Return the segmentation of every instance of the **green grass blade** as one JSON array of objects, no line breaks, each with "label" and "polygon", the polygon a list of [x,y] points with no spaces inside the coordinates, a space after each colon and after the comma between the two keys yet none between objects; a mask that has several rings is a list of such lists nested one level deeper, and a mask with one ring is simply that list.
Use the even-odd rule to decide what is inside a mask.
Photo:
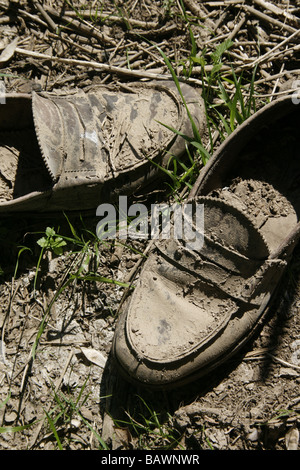
[{"label": "green grass blade", "polygon": [[36,422],[34,421],[26,425],[14,426],[1,426],[0,429],[0,433],[13,432],[19,432],[29,428],[30,427]]},{"label": "green grass blade", "polygon": [[194,146],[201,152],[203,164],[206,164],[209,159],[211,156],[210,154],[205,148],[202,144],[201,141],[196,140],[186,135],[172,127],[160,122],[160,124],[161,124],[178,135],[182,137],[188,142],[192,145]]},{"label": "green grass blade", "polygon": [[8,402],[10,398],[11,394],[10,391],[7,397],[6,397],[4,401],[0,403],[0,408],[4,407]]},{"label": "green grass blade", "polygon": [[100,444],[103,450],[109,450],[109,448],[105,442],[101,437],[90,424],[82,415],[79,410],[78,414],[80,418],[90,430],[96,438]]},{"label": "green grass blade", "polygon": [[205,148],[202,144],[197,141],[191,141],[191,145],[192,145],[198,149],[202,155],[202,160],[204,165],[207,163],[211,156],[210,154]]},{"label": "green grass blade", "polygon": [[[215,110],[215,111],[217,114],[220,121],[223,125],[226,133],[227,133],[227,136],[231,134],[232,131],[230,126],[222,114],[216,109]],[[225,136],[221,130],[222,129],[218,129],[223,141],[225,138]],[[217,127],[216,123],[215,126],[216,127]]]},{"label": "green grass blade", "polygon": [[196,125],[189,110],[180,86],[179,80],[168,58],[162,50],[156,45],[156,47],[162,56],[172,76],[173,80],[180,95],[187,112],[189,119],[191,123],[194,136],[195,140],[199,142],[203,141],[202,140],[200,134]]},{"label": "green grass blade", "polygon": [[75,240],[80,242],[81,240],[79,236],[78,236],[74,227],[71,223],[69,219],[65,213],[64,212],[64,217],[65,217],[67,221],[72,234]]},{"label": "green grass blade", "polygon": [[63,446],[62,445],[56,429],[53,421],[50,416],[46,410],[43,411],[45,412],[51,431],[52,431],[57,443],[59,450],[63,450]]},{"label": "green grass blade", "polygon": [[254,68],[251,80],[250,87],[249,101],[248,104],[247,117],[250,117],[251,113],[251,107],[253,104],[253,110],[254,114],[256,112],[256,108],[254,96],[255,90],[255,80],[257,68],[257,64]]}]

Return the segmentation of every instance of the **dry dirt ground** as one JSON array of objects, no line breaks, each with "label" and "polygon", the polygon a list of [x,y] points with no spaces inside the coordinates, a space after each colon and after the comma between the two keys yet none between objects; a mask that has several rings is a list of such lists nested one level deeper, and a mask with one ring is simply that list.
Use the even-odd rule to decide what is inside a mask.
[{"label": "dry dirt ground", "polygon": [[[300,411],[300,283],[300,252],[298,248],[265,325],[251,343],[224,367],[190,386],[167,393],[156,393],[124,383],[110,366],[109,354],[116,321],[125,289],[122,285],[137,267],[148,242],[129,241],[127,245],[98,245],[90,232],[95,232],[97,221],[93,214],[69,215],[70,221],[80,239],[75,237],[65,217],[31,216],[0,219],[1,250],[0,321],[1,332],[0,367],[0,449],[92,449],[163,449],[280,450],[297,448]],[[257,64],[255,88],[261,103],[273,99],[289,87],[299,72],[299,27],[300,9],[298,1],[275,1],[268,5],[261,1],[182,1],[171,0],[89,1],[0,1],[0,51],[11,45],[0,58],[0,79],[7,91],[30,92],[33,88],[47,90],[88,86],[94,83],[119,83],[121,87],[133,80],[147,79],[149,73],[158,77],[169,73],[159,52],[149,41],[159,46],[172,61],[180,77],[189,72],[192,43],[188,25],[192,29],[198,58],[202,51],[207,58],[226,38],[234,41],[222,69],[225,73],[231,63],[239,77],[242,70],[249,75]],[[70,238],[60,256],[48,249],[40,259],[41,246],[36,243],[45,233],[47,226]],[[169,186],[163,183],[141,197],[145,201],[165,200],[169,195]],[[202,83],[200,62],[194,61],[189,80],[196,87]],[[212,63],[208,59],[206,72],[211,73]],[[115,283],[101,282],[101,275]],[[216,134],[215,147],[220,143]]]}]

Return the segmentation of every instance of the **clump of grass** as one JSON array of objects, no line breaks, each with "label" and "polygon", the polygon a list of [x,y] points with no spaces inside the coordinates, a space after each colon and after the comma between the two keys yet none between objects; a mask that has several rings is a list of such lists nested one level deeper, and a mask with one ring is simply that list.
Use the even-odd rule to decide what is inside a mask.
[{"label": "clump of grass", "polygon": [[[170,156],[170,165],[166,168],[159,168],[169,176],[172,181],[170,186],[174,194],[178,192],[184,184],[190,190],[202,167],[206,165],[216,149],[216,142],[223,140],[256,111],[256,97],[255,88],[256,66],[249,81],[245,80],[242,73],[238,78],[232,66],[230,72],[222,73],[222,67],[224,63],[224,55],[233,45],[232,41],[228,39],[216,46],[215,50],[208,55],[205,49],[198,55],[196,42],[188,18],[185,13],[191,43],[191,50],[189,58],[189,67],[184,68],[184,74],[187,78],[191,77],[193,66],[196,64],[201,67],[202,91],[206,115],[206,121],[209,140],[208,144],[204,145],[203,140],[188,107],[181,89],[180,83],[182,79],[177,76],[171,62],[164,52],[157,45],[156,47],[163,58],[179,93],[190,121],[193,133],[192,137],[185,135],[178,130],[161,122],[160,124],[172,131],[186,141],[187,157],[185,163],[174,156]],[[208,73],[207,70],[208,60],[212,67]],[[232,93],[227,92],[226,85],[231,87]],[[219,139],[214,139],[215,134],[219,135]],[[193,148],[194,152],[189,151]]]},{"label": "clump of grass", "polygon": [[192,116],[189,109],[181,89],[180,83],[178,78],[170,61],[164,52],[157,46],[156,46],[158,50],[162,56],[166,64],[174,82],[179,93],[186,110],[189,119],[191,124],[193,133],[193,137],[190,137],[171,127],[163,123],[160,123],[163,125],[185,139],[188,144],[192,145],[196,148],[200,155],[204,166],[209,159],[211,154],[207,151],[202,142],[202,137]]},{"label": "clump of grass", "polygon": [[137,396],[141,410],[136,418],[126,411],[126,414],[129,420],[117,420],[114,424],[118,427],[127,427],[130,431],[133,437],[137,438],[137,448],[141,450],[151,449],[154,448],[158,450],[168,450],[176,448],[183,448],[180,444],[181,434],[173,425],[171,420],[171,416],[167,413],[163,416],[155,410],[155,408],[144,400],[141,396]]},{"label": "clump of grass", "polygon": [[[108,450],[108,447],[99,434],[88,421],[84,417],[81,411],[89,396],[89,393],[86,389],[88,380],[88,376],[81,387],[77,386],[72,392],[68,391],[64,393],[61,391],[58,392],[54,390],[54,403],[51,410],[44,410],[50,433],[49,439],[53,438],[59,450],[68,449],[71,442],[76,441],[76,438],[74,434],[74,426],[75,420],[86,427],[91,432],[98,443],[99,450]],[[78,392],[77,397],[75,394],[78,388]]]}]

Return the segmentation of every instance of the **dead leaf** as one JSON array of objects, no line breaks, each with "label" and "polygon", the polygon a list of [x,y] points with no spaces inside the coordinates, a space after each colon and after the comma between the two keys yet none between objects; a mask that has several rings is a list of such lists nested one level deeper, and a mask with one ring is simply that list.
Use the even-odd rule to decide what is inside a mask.
[{"label": "dead leaf", "polygon": [[89,361],[102,368],[104,368],[106,363],[106,358],[100,352],[96,350],[91,348],[87,348],[81,347],[81,350],[82,352]]},{"label": "dead leaf", "polygon": [[115,450],[116,450],[121,447],[125,447],[127,449],[131,448],[130,447],[130,443],[132,440],[132,438],[128,428],[115,428],[115,433],[112,445]]},{"label": "dead leaf", "polygon": [[15,52],[17,46],[18,40],[18,38],[15,38],[10,44],[5,47],[0,56],[0,64],[9,61],[13,56]]},{"label": "dead leaf", "polygon": [[285,436],[286,449],[289,450],[296,450],[298,449],[299,441],[299,430],[295,427],[294,427],[290,429]]}]

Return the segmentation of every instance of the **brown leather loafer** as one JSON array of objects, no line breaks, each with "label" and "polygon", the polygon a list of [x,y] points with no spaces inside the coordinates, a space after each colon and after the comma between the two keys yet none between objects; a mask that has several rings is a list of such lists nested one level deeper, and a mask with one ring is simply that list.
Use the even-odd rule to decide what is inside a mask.
[{"label": "brown leather loafer", "polygon": [[[151,181],[159,173],[149,158],[162,165],[173,155],[179,158],[185,151],[185,140],[168,129],[162,123],[192,137],[192,129],[182,100],[173,82],[158,82],[132,83],[126,92],[106,86],[97,86],[86,91],[78,90],[71,93],[40,93],[7,95],[4,104],[0,104],[0,213],[13,213],[19,211],[45,211],[94,209],[103,202],[110,202],[120,194],[129,194]],[[199,91],[183,83],[182,92],[190,112],[202,133],[206,127],[206,123],[203,102]]]},{"label": "brown leather loafer", "polygon": [[202,204],[204,209],[204,239],[201,249],[191,249],[184,239],[159,240],[143,266],[135,288],[124,309],[117,324],[112,349],[112,355],[117,368],[128,380],[154,388],[170,388],[185,384],[202,376],[221,364],[238,351],[253,334],[265,318],[300,235],[300,155],[300,107],[293,104],[291,97],[285,97],[266,106],[238,128],[220,147],[201,173],[186,203]]}]

